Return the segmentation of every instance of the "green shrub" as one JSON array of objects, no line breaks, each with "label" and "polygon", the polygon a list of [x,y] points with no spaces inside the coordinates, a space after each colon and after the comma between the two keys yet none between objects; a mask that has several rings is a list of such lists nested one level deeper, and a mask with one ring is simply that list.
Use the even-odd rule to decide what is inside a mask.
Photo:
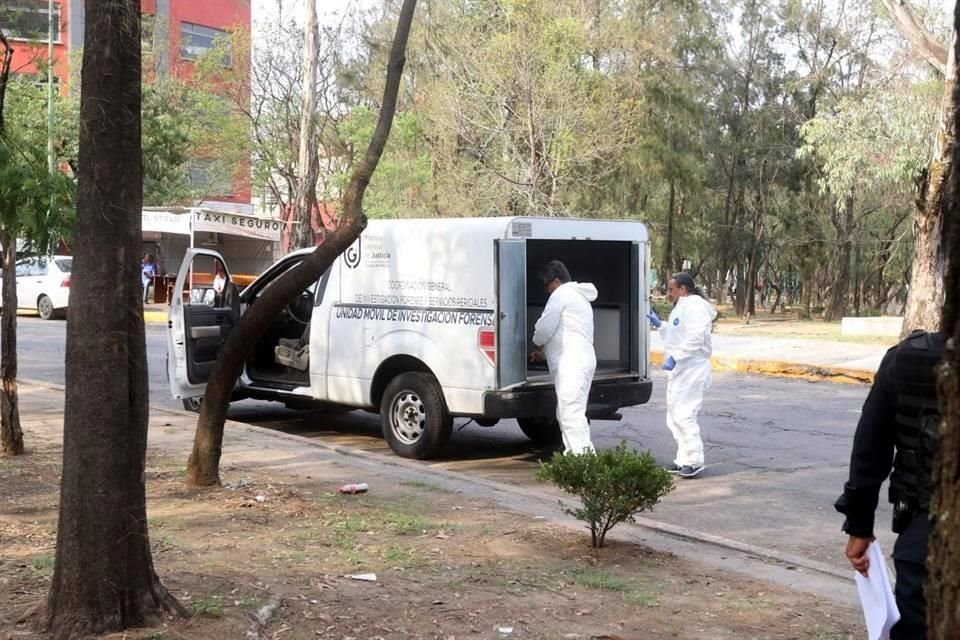
[{"label": "green shrub", "polygon": [[640,453],[629,449],[622,442],[616,448],[577,455],[555,454],[547,463],[542,463],[537,475],[539,481],[549,481],[566,491],[579,497],[583,507],[571,509],[560,503],[565,512],[587,523],[590,528],[593,548],[602,547],[608,531],[622,521],[633,522],[636,514],[653,508],[673,487],[672,476],[656,463],[649,452]]}]

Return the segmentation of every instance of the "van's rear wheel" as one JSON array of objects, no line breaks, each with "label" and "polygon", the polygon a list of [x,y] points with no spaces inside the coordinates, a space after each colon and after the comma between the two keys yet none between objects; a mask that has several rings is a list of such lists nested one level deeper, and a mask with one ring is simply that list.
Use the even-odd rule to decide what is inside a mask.
[{"label": "van's rear wheel", "polygon": [[410,372],[395,377],[388,385],[381,400],[380,411],[383,434],[391,449],[400,456],[409,458],[426,459],[436,454],[450,438],[453,422],[445,403],[440,386],[434,377],[426,373]]},{"label": "van's rear wheel", "polygon": [[185,398],[182,400],[182,404],[185,410],[192,412],[198,413],[200,412],[203,400],[203,397],[193,397],[189,398]]},{"label": "van's rear wheel", "polygon": [[535,445],[542,446],[557,446],[562,444],[562,435],[558,421],[554,418],[540,417],[517,418],[517,421],[522,431]]}]

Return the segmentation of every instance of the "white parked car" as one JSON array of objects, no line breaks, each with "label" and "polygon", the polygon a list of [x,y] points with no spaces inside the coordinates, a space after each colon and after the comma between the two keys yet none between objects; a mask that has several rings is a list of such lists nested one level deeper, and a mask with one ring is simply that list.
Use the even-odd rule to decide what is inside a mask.
[{"label": "white parked car", "polygon": [[[72,256],[51,256],[47,257],[29,257],[18,261],[16,267],[16,280],[18,309],[27,309],[36,310],[42,319],[47,320],[64,316],[68,306],[72,261]],[[0,302],[2,302],[2,287],[0,287]]]}]

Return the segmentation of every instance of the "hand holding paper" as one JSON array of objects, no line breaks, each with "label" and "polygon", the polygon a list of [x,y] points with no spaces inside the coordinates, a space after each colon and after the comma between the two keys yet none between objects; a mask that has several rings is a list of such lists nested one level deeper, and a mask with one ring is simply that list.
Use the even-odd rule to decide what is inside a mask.
[{"label": "hand holding paper", "polygon": [[887,571],[886,563],[881,550],[879,542],[873,541],[869,546],[866,552],[869,570],[866,578],[858,572],[854,574],[868,632],[868,640],[885,640],[888,636],[890,629],[900,620],[900,614],[896,604]]}]

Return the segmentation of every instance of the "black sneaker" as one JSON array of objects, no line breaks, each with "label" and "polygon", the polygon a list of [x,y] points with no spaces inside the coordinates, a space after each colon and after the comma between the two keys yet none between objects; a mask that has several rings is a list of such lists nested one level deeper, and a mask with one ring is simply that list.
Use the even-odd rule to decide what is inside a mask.
[{"label": "black sneaker", "polygon": [[690,465],[684,465],[679,472],[679,476],[682,478],[694,478],[704,469],[703,465],[692,466]]},{"label": "black sneaker", "polygon": [[683,468],[675,463],[672,463],[663,468],[667,471],[672,474],[679,474]]}]

